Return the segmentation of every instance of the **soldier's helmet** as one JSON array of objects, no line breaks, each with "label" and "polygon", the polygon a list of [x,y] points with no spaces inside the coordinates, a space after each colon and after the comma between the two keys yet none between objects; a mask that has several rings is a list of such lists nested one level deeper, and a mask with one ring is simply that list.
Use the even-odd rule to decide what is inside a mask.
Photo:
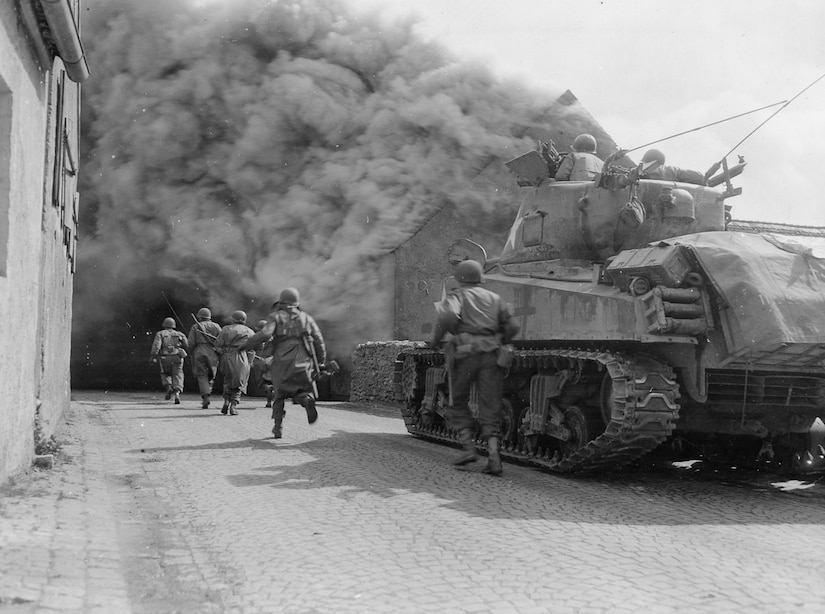
[{"label": "soldier's helmet", "polygon": [[585,152],[594,153],[596,152],[597,144],[595,138],[589,134],[581,134],[575,138],[571,147],[575,152]]},{"label": "soldier's helmet", "polygon": [[231,318],[233,322],[240,323],[246,323],[247,316],[245,312],[241,310],[237,310],[232,313]]},{"label": "soldier's helmet", "polygon": [[170,317],[168,317],[163,320],[163,327],[165,328],[169,328],[173,329],[177,327],[176,326],[174,319]]},{"label": "soldier's helmet", "polygon": [[299,292],[296,288],[290,287],[284,289],[280,294],[278,303],[282,305],[289,306],[298,306],[300,298],[299,296]]},{"label": "soldier's helmet", "polygon": [[665,156],[663,152],[657,149],[650,149],[643,154],[642,161],[643,163],[647,163],[652,161],[656,161],[660,165],[665,164]]},{"label": "soldier's helmet", "polygon": [[467,284],[480,284],[482,281],[482,276],[483,270],[482,266],[479,262],[472,260],[464,260],[457,265],[455,271],[455,277],[460,283]]},{"label": "soldier's helmet", "polygon": [[206,320],[211,319],[211,311],[207,308],[202,308],[197,312],[197,319],[200,320]]},{"label": "soldier's helmet", "polygon": [[262,319],[257,322],[255,329],[257,331],[261,331],[266,324],[268,320]]}]

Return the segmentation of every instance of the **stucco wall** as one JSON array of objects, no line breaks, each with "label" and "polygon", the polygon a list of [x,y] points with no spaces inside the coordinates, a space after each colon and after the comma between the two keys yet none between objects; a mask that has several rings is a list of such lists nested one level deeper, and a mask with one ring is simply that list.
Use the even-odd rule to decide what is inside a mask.
[{"label": "stucco wall", "polygon": [[[32,49],[30,34],[24,31],[15,3],[2,3],[0,10],[0,215],[7,226],[7,233],[0,233],[0,337],[0,382],[4,383],[0,403],[0,483],[29,466],[34,454],[34,428],[39,409],[45,437],[53,434],[69,402],[69,368],[72,274],[64,241],[64,219],[62,209],[52,204],[51,180],[54,158],[50,150],[55,145],[57,80],[63,76],[60,61],[46,71],[40,66]],[[71,119],[67,128],[76,152],[77,126],[77,85],[65,80],[63,112]],[[66,200],[74,201],[74,185]]]},{"label": "stucco wall", "polygon": [[[448,249],[453,242],[462,238],[468,238],[482,245],[487,252],[488,257],[498,257],[509,230],[509,225],[491,226],[482,231],[472,229],[472,221],[458,216],[453,205],[447,205],[415,235],[395,251],[395,281],[396,287],[395,338],[402,340],[427,340],[432,336],[435,314],[434,303],[440,300],[444,280],[453,274],[453,268],[448,261]],[[518,207],[516,202],[512,205],[512,216],[516,213]]]}]

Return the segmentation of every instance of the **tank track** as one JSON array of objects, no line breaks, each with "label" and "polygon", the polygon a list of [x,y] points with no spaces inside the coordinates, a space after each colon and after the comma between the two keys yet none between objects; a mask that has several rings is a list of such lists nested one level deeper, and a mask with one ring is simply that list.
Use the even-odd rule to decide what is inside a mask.
[{"label": "tank track", "polygon": [[[559,364],[594,363],[609,374],[612,382],[611,418],[602,433],[565,457],[547,449],[529,450],[527,445],[516,438],[501,443],[502,457],[511,461],[527,464],[560,473],[579,473],[605,471],[626,465],[648,453],[668,438],[674,429],[679,410],[676,400],[680,395],[675,375],[670,367],[650,357],[633,357],[611,352],[574,349],[521,349],[515,351],[515,359],[510,372],[535,371],[539,368]],[[423,378],[427,367],[444,365],[444,357],[440,352],[426,349],[411,349],[400,354],[395,364],[396,400],[406,403],[402,411],[408,431],[415,436],[435,442],[457,444],[457,435],[444,424],[424,425],[416,418],[415,395],[424,383]],[[477,441],[478,448],[486,447],[484,442]]]}]

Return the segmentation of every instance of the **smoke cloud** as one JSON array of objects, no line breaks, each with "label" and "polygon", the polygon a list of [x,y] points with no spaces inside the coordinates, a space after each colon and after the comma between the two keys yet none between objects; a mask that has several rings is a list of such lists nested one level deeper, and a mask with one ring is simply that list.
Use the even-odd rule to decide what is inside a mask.
[{"label": "smoke cloud", "polygon": [[[304,304],[320,323],[336,359],[346,359],[356,343],[387,336],[376,323],[391,307],[391,285],[381,276],[379,262],[448,202],[479,224],[497,224],[505,235],[515,209],[506,190],[478,190],[473,186],[479,171],[534,147],[527,128],[547,122],[547,102],[557,97],[496,81],[484,66],[456,62],[437,46],[416,38],[411,21],[388,22],[375,15],[354,13],[347,5],[328,0],[244,1],[199,5],[181,0],[84,0],[83,39],[93,76],[83,87],[81,244],[75,290],[75,362],[78,368],[97,368],[82,349],[98,343],[142,344],[141,360],[171,301],[189,327],[188,310],[208,304],[218,315],[245,308],[251,323],[264,316],[282,287],[297,286]],[[573,135],[581,117],[562,113],[557,118]],[[514,180],[500,171],[493,181],[509,187]]]}]

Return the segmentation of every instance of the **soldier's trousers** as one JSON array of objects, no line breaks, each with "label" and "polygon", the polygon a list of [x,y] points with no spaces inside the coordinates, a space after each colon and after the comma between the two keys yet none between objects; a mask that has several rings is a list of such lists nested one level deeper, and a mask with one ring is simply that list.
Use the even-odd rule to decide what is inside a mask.
[{"label": "soldier's trousers", "polygon": [[301,390],[295,391],[287,391],[279,389],[274,392],[272,403],[272,412],[271,416],[275,423],[275,425],[280,427],[285,413],[285,403],[286,399],[292,397],[294,402],[305,407],[306,400],[310,398],[314,399],[314,395],[312,391]]},{"label": "soldier's trousers", "polygon": [[201,396],[210,395],[212,390],[212,381],[206,375],[200,375],[196,377],[198,383],[199,393]]},{"label": "soldier's trousers", "polygon": [[159,360],[161,380],[164,389],[172,389],[178,392],[183,392],[184,381],[183,360],[178,356],[171,357],[161,356]]},{"label": "soldier's trousers", "polygon": [[448,420],[450,428],[460,431],[474,428],[474,419],[469,405],[471,386],[475,383],[477,390],[478,406],[478,420],[480,427],[480,438],[486,439],[492,436],[501,437],[501,425],[503,417],[502,401],[504,370],[497,365],[497,351],[473,354],[465,358],[456,360],[451,374],[452,384],[453,404],[448,410]]},{"label": "soldier's trousers", "polygon": [[240,388],[230,388],[224,385],[223,394],[223,398],[229,403],[235,402],[235,404],[239,403],[241,396],[241,392]]},{"label": "soldier's trousers", "polygon": [[211,362],[209,357],[199,353],[195,353],[194,360],[192,366],[192,370],[198,383],[199,393],[201,396],[206,395],[211,395],[213,383],[216,373],[216,365],[214,360]]}]

